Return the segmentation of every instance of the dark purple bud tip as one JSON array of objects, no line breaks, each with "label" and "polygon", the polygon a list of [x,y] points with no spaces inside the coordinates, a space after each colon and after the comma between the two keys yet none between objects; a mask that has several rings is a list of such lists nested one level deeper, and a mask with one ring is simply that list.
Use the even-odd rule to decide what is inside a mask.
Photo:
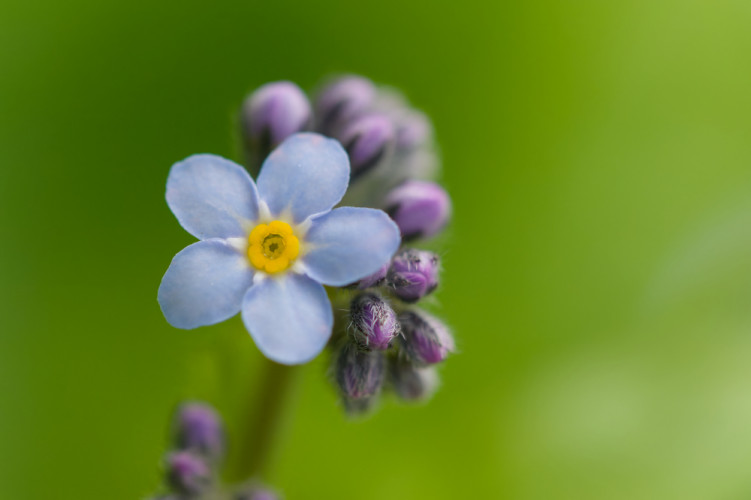
[{"label": "dark purple bud tip", "polygon": [[389,361],[388,372],[389,382],[394,391],[399,398],[411,402],[422,401],[431,397],[437,388],[439,380],[435,368],[431,367],[418,367],[414,365],[407,360],[396,357],[392,357]]},{"label": "dark purple bud tip", "polygon": [[388,271],[390,267],[390,263],[386,263],[377,271],[371,275],[361,280],[357,283],[357,287],[362,290],[369,288],[376,287],[382,285],[385,281]]},{"label": "dark purple bud tip", "polygon": [[438,284],[439,257],[432,252],[413,249],[408,249],[400,252],[393,258],[387,278],[388,283],[397,297],[406,302],[413,303],[434,291]]},{"label": "dark purple bud tip", "polygon": [[385,210],[397,224],[405,241],[420,238],[428,238],[438,233],[448,222],[451,210],[450,198],[445,190],[434,182],[411,180],[404,183],[392,190],[387,196],[385,204]]},{"label": "dark purple bud tip", "polygon": [[288,137],[307,128],[311,118],[311,106],[306,96],[298,86],[291,82],[284,81],[265,84],[248,96],[243,104],[242,113],[243,130],[246,142],[255,148],[264,149],[266,153],[279,144]]},{"label": "dark purple bud tip", "polygon": [[353,338],[362,349],[383,350],[390,348],[392,340],[399,334],[400,329],[396,314],[387,301],[378,295],[371,293],[364,293],[355,297],[351,302],[350,315],[353,327]]},{"label": "dark purple bud tip", "polygon": [[437,319],[422,311],[412,310],[400,314],[399,319],[402,330],[402,335],[399,340],[402,351],[413,364],[422,366],[443,361],[449,354],[455,350],[455,344],[447,326]]},{"label": "dark purple bud tip", "polygon": [[391,151],[394,145],[395,131],[391,119],[384,115],[378,114],[368,114],[359,117],[346,124],[337,137],[348,153],[351,166],[351,178],[355,178],[367,172],[379,164]]},{"label": "dark purple bud tip", "polygon": [[320,91],[315,102],[315,109],[317,120],[317,130],[327,135],[331,135],[344,123],[367,111],[372,105],[376,97],[376,89],[373,83],[366,78],[355,76],[345,76],[332,81]]},{"label": "dark purple bud tip", "polygon": [[385,363],[383,353],[376,351],[364,351],[359,349],[357,345],[347,342],[340,351],[336,363],[336,379],[344,397],[351,399],[358,399],[370,397],[378,393],[384,381]]},{"label": "dark purple bud tip", "polygon": [[210,487],[211,481],[211,471],[208,465],[204,462],[202,458],[189,452],[182,451],[168,455],[166,460],[167,470],[167,479],[170,486],[175,492],[185,495],[198,495],[204,492]]},{"label": "dark purple bud tip", "polygon": [[175,437],[176,445],[179,449],[191,451],[202,456],[211,461],[219,461],[224,456],[225,446],[225,438],[223,426],[220,418],[216,411],[208,405],[201,403],[194,402],[181,405],[177,412],[175,420]]}]

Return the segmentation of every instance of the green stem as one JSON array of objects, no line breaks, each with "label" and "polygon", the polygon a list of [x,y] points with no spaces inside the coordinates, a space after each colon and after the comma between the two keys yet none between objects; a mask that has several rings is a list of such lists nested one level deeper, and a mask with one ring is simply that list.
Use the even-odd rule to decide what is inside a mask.
[{"label": "green stem", "polygon": [[260,379],[257,392],[253,402],[245,414],[246,422],[249,426],[243,438],[238,444],[239,449],[237,455],[236,467],[234,478],[240,480],[250,478],[265,479],[270,470],[270,466],[274,460],[275,447],[282,429],[286,420],[285,411],[289,405],[299,367],[283,365],[271,361],[263,357],[263,365],[260,370]]}]

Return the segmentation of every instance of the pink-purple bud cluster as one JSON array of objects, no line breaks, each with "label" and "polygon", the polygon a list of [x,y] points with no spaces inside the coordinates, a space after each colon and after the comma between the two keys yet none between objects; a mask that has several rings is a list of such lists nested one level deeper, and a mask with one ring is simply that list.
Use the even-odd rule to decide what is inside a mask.
[{"label": "pink-purple bud cluster", "polygon": [[[415,243],[438,235],[448,225],[452,210],[449,194],[435,180],[439,162],[432,123],[424,113],[416,109],[395,89],[376,84],[364,77],[349,75],[326,81],[309,100],[297,86],[287,81],[266,84],[248,97],[242,111],[243,134],[252,169],[262,162],[271,147],[296,132],[310,129],[338,140],[348,154],[350,165],[350,184],[342,205],[379,208],[385,211],[398,226],[403,242]],[[439,281],[440,260],[437,254],[415,247],[401,248],[388,264],[337,294],[334,307],[350,311],[336,316],[335,333],[339,337],[331,342],[333,371],[346,410],[351,413],[361,413],[370,409],[383,389],[389,389],[401,399],[411,401],[428,398],[438,383],[433,365],[444,360],[455,348],[448,329],[438,320],[413,306],[436,291]]]},{"label": "pink-purple bud cluster", "polygon": [[249,485],[245,484],[223,487],[220,483],[219,468],[224,457],[226,446],[224,426],[218,413],[208,404],[197,402],[188,402],[179,406],[174,417],[172,433],[173,437],[172,448],[165,457],[165,485],[168,491],[153,500],[209,500],[215,498],[231,498],[239,500],[276,500],[279,498],[272,491],[256,483]]}]

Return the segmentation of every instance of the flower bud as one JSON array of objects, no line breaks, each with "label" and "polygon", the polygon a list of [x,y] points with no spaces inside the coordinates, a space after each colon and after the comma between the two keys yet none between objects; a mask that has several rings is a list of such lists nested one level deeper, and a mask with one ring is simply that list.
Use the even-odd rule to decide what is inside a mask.
[{"label": "flower bud", "polygon": [[373,409],[378,398],[378,396],[372,396],[356,399],[351,399],[346,397],[342,398],[342,403],[347,414],[352,417],[362,416],[368,413]]},{"label": "flower bud", "polygon": [[315,109],[317,120],[316,130],[328,135],[332,135],[345,123],[368,110],[376,97],[376,88],[370,80],[357,76],[347,76],[334,80],[321,90],[315,102]]},{"label": "flower bud", "polygon": [[438,286],[439,257],[432,252],[413,249],[408,249],[400,252],[392,260],[387,279],[395,295],[405,302],[413,303],[432,292]]},{"label": "flower bud", "polygon": [[374,273],[373,274],[362,279],[357,283],[357,287],[362,290],[369,288],[380,286],[384,282],[391,264],[387,263]]},{"label": "flower bud", "polygon": [[191,451],[202,456],[211,461],[219,461],[223,457],[225,449],[225,436],[220,417],[212,407],[202,403],[194,402],[181,405],[176,415],[175,422],[175,440],[177,448]]},{"label": "flower bud", "polygon": [[443,188],[435,183],[426,181],[410,180],[393,189],[386,197],[385,210],[397,224],[405,241],[417,238],[425,238],[435,235],[447,224],[451,209],[449,196]]},{"label": "flower bud", "polygon": [[265,84],[247,97],[243,105],[241,118],[244,138],[247,147],[253,154],[253,161],[260,164],[270,151],[288,137],[307,128],[311,119],[311,107],[307,98],[300,88],[292,82],[282,81]]},{"label": "flower bud", "polygon": [[382,297],[372,293],[364,293],[355,297],[351,302],[350,313],[353,329],[353,338],[362,349],[384,350],[389,348],[393,339],[399,334],[400,329],[396,313]]},{"label": "flower bud", "polygon": [[413,364],[422,365],[434,364],[443,361],[455,348],[454,341],[447,327],[439,320],[422,311],[412,310],[400,314],[399,319],[402,330],[402,335],[399,339],[402,350]]},{"label": "flower bud", "polygon": [[198,495],[207,490],[211,482],[211,471],[207,464],[199,457],[189,452],[182,451],[169,454],[166,460],[167,470],[167,479],[170,486],[175,492],[185,495],[193,496]]},{"label": "flower bud", "polygon": [[421,112],[413,110],[407,110],[398,117],[396,129],[396,146],[399,151],[410,151],[427,143],[430,139],[432,135],[432,126],[429,120],[425,114]]},{"label": "flower bud", "polygon": [[340,351],[337,361],[336,372],[336,379],[345,398],[356,399],[366,398],[375,395],[380,389],[383,383],[385,370],[383,353],[376,351],[362,351],[355,344],[347,342]]},{"label": "flower bud", "polygon": [[434,367],[418,367],[406,360],[397,357],[393,357],[389,360],[388,371],[389,381],[394,391],[399,398],[408,401],[418,401],[428,399],[436,391],[438,384],[438,375]]},{"label": "flower bud", "polygon": [[392,121],[384,115],[378,114],[366,114],[348,122],[337,136],[349,155],[351,170],[351,178],[356,178],[378,165],[381,160],[389,155],[393,147],[395,138],[395,131]]}]

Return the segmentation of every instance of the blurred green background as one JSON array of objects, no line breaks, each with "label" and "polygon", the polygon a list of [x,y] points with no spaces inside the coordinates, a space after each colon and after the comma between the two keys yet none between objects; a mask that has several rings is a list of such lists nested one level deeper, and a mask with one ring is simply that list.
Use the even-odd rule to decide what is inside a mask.
[{"label": "blurred green background", "polygon": [[325,378],[325,358],[308,365],[271,480],[288,498],[395,499],[751,499],[751,8],[747,0],[560,0],[453,2],[383,0],[376,2],[202,2],[1,0],[0,15],[0,499],[139,499],[158,489],[170,411],[183,398],[209,399],[226,415],[231,435],[243,425],[240,408],[246,404],[260,357],[238,318],[217,326],[186,332],[169,327],[156,304],[156,289],[172,256],[193,239],[177,225],[162,196],[169,165],[192,153],[210,152],[239,159],[233,137],[235,110],[247,92],[268,80],[292,79],[308,90],[330,72],[355,72],[398,87],[433,118],[444,159],[444,180],[456,204],[451,236],[442,245],[445,271],[435,307],[453,327],[462,351],[444,365],[442,389],[427,406],[408,407],[389,400],[367,421],[346,420]]}]

